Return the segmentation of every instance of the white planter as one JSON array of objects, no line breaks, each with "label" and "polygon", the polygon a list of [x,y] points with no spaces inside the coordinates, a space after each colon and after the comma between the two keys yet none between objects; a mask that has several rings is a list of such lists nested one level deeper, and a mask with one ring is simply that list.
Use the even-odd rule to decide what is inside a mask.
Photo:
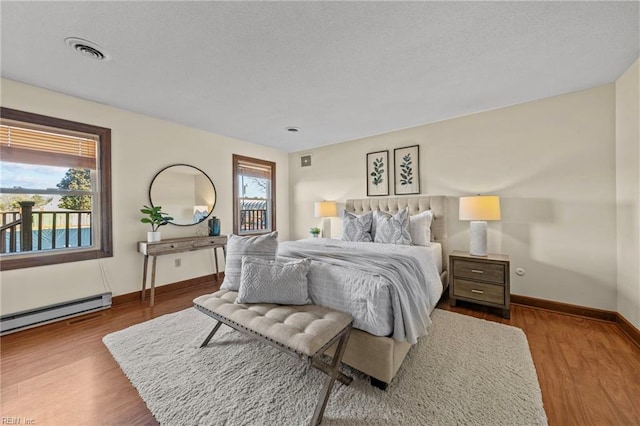
[{"label": "white planter", "polygon": [[156,231],[154,232],[147,232],[147,242],[157,242],[161,241],[161,233],[160,231]]}]

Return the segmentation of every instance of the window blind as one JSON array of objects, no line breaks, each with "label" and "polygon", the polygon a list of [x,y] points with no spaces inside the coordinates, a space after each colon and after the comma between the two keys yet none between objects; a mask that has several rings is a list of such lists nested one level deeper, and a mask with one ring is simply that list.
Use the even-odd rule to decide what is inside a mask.
[{"label": "window blind", "polygon": [[2,161],[55,166],[96,169],[96,159],[97,141],[93,139],[38,130],[9,125],[0,124],[0,153]]},{"label": "window blind", "polygon": [[238,161],[238,174],[243,176],[250,177],[265,179],[271,179],[272,173],[271,167],[269,166],[252,163],[244,161]]}]

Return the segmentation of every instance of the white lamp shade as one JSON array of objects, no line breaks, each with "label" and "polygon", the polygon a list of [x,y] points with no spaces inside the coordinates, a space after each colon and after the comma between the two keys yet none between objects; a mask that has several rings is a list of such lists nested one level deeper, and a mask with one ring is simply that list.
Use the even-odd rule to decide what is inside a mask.
[{"label": "white lamp shade", "polygon": [[460,197],[459,204],[459,220],[482,221],[487,221],[500,220],[501,218],[500,205],[499,196],[479,196]]},{"label": "white lamp shade", "polygon": [[321,201],[319,202],[315,202],[314,207],[314,216],[323,218],[326,217],[337,217],[337,205],[335,201]]}]

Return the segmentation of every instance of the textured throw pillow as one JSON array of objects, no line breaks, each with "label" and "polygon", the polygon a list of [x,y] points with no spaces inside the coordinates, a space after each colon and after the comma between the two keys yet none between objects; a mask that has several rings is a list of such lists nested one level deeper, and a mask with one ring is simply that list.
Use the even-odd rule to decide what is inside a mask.
[{"label": "textured throw pillow", "polygon": [[221,288],[233,291],[238,291],[240,283],[242,264],[242,257],[247,255],[269,260],[275,260],[278,243],[277,239],[278,233],[275,231],[265,235],[243,237],[232,234],[228,236],[226,252],[225,275]]},{"label": "textured throw pillow", "polygon": [[368,212],[362,215],[358,215],[345,211],[343,213],[343,230],[342,239],[346,241],[371,242],[373,238],[371,234],[373,218],[373,212]]},{"label": "textured throw pillow", "polygon": [[297,260],[285,263],[273,262],[248,256],[244,256],[242,260],[242,270],[239,290],[236,303],[273,303],[287,305],[301,305],[310,304],[307,276],[312,262],[308,259]]},{"label": "textured throw pillow", "polygon": [[430,209],[409,217],[409,231],[412,243],[415,245],[427,246],[431,240],[431,229],[430,229],[433,217],[433,213]]},{"label": "textured throw pillow", "polygon": [[408,209],[405,209],[393,215],[378,210],[374,211],[375,230],[375,237],[374,242],[379,243],[384,243],[406,245],[411,245],[411,238],[409,230],[409,218]]}]

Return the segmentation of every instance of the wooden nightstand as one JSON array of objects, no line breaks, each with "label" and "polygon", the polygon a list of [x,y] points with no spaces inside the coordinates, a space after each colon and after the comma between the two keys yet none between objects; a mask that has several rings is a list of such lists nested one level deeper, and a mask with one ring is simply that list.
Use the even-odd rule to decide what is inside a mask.
[{"label": "wooden nightstand", "polygon": [[484,257],[472,256],[467,252],[455,251],[449,257],[451,278],[449,293],[451,306],[456,306],[457,299],[502,309],[503,318],[510,318],[510,263],[508,255],[492,254]]}]

